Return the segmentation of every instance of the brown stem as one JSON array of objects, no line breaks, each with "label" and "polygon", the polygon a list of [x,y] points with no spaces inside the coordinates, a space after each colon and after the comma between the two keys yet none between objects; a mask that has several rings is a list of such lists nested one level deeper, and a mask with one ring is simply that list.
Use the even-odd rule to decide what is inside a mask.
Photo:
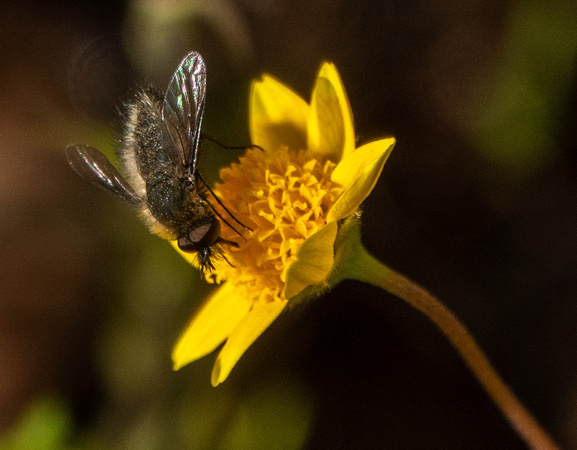
[{"label": "brown stem", "polygon": [[532,449],[558,449],[559,447],[508,387],[497,373],[475,340],[467,329],[455,315],[443,304],[431,294],[407,278],[385,266],[364,251],[365,255],[355,255],[356,263],[347,264],[347,278],[355,279],[375,285],[384,289],[407,302],[430,318],[433,322],[449,340],[464,360],[489,395],[519,434]]}]

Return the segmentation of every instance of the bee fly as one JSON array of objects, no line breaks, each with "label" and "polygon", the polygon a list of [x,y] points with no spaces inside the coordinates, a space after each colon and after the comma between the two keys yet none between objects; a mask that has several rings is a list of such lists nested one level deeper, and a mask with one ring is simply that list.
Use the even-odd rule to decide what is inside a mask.
[{"label": "bee fly", "polygon": [[205,102],[206,80],[206,67],[201,55],[192,51],[184,58],[175,72],[164,96],[152,89],[145,89],[140,92],[133,103],[129,105],[124,137],[122,141],[121,156],[128,182],[101,152],[92,147],[81,145],[73,145],[66,148],[66,156],[71,167],[80,175],[96,185],[109,191],[137,208],[151,232],[167,240],[177,240],[179,248],[185,252],[192,253],[196,252],[201,270],[205,272],[214,269],[213,260],[221,256],[220,244],[238,246],[220,237],[221,220],[239,234],[218,212],[208,199],[209,194],[238,224],[242,226],[215,195],[197,170],[198,156],[202,140],[200,131]]}]

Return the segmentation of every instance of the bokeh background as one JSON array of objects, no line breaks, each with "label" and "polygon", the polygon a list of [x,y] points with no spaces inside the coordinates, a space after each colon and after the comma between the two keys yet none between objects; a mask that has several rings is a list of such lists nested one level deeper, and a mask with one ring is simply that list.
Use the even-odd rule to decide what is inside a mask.
[{"label": "bokeh background", "polygon": [[[573,0],[368,1],[210,0],[57,1],[24,0],[0,4],[0,448],[47,448],[341,448],[516,449],[524,446],[439,332],[421,315],[396,298],[364,284],[348,281],[317,301],[286,313],[247,351],[225,384],[213,389],[209,383],[213,354],[175,373],[171,371],[170,348],[190,316],[212,289],[164,242],[150,235],[128,206],[79,179],[67,166],[62,151],[69,143],[88,143],[112,155],[120,126],[118,108],[145,79],[164,88],[182,57],[192,49],[202,52],[209,70],[204,132],[232,145],[248,144],[247,103],[250,80],[268,71],[308,98],[321,61],[335,61],[348,91],[360,142],[394,134],[398,142],[376,188],[364,205],[364,242],[373,255],[436,293],[468,326],[508,384],[564,448],[577,448],[577,5]],[[208,145],[202,153],[202,171],[211,180],[236,154]]]}]

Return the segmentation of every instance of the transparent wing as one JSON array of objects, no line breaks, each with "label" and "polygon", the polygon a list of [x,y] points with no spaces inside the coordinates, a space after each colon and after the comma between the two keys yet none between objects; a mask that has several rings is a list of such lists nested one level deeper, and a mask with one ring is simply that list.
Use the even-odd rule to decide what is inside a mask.
[{"label": "transparent wing", "polygon": [[166,92],[163,105],[163,121],[172,142],[178,153],[182,163],[187,169],[190,175],[195,173],[198,157],[201,125],[205,102],[206,82],[206,67],[200,54],[196,52],[191,52],[183,60],[174,74]]},{"label": "transparent wing", "polygon": [[103,153],[92,147],[81,145],[71,145],[66,148],[65,153],[67,159],[71,167],[81,176],[93,184],[98,186],[111,192],[125,201],[133,205],[140,205],[141,199],[113,165],[110,162]]}]

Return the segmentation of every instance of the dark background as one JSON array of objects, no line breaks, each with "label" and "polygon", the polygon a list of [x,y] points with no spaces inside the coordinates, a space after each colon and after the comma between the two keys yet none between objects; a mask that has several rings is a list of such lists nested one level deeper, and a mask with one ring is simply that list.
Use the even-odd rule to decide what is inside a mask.
[{"label": "dark background", "polygon": [[[577,448],[577,94],[577,5],[570,0],[470,1],[325,1],[115,2],[45,2],[25,0],[0,5],[0,390],[0,442],[20,449],[40,440],[54,447],[201,448],[524,448],[522,443],[449,345],[428,320],[396,298],[367,285],[347,281],[316,302],[283,315],[246,353],[223,385],[212,389],[209,382],[214,354],[173,374],[170,361],[171,346],[192,313],[210,290],[165,242],[149,235],[130,208],[79,179],[66,165],[62,148],[73,142],[90,144],[112,154],[119,126],[118,107],[144,79],[165,86],[182,57],[192,49],[202,52],[209,70],[204,132],[237,146],[248,142],[247,98],[250,80],[267,71],[288,84],[308,100],[318,67],[325,59],[336,63],[348,92],[360,143],[393,134],[398,141],[376,188],[364,205],[363,237],[366,247],[385,264],[397,269],[439,296],[467,325],[509,385],[564,448]],[[203,171],[214,180],[218,168],[234,156],[211,146],[202,155]]]}]

